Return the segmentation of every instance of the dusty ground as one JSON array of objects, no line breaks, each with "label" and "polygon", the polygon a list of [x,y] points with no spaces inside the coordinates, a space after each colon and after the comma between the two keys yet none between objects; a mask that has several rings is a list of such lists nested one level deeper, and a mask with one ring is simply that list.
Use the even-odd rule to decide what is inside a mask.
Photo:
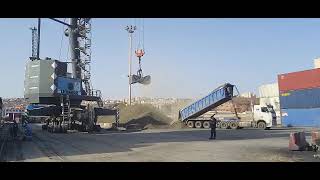
[{"label": "dusty ground", "polygon": [[[152,129],[139,132],[112,132],[104,131],[98,134],[77,133],[61,134],[52,134],[42,131],[39,125],[34,125],[33,129],[34,135],[32,141],[12,141],[7,145],[6,161],[106,161],[177,161],[181,162],[194,161],[226,161],[226,162],[239,161],[320,161],[313,158],[313,152],[289,152],[287,149],[289,132],[301,129],[286,129],[268,130],[270,131],[252,129],[232,130],[217,130],[218,139],[211,141],[208,140],[209,130],[187,129]],[[310,134],[307,133],[309,139]]]}]

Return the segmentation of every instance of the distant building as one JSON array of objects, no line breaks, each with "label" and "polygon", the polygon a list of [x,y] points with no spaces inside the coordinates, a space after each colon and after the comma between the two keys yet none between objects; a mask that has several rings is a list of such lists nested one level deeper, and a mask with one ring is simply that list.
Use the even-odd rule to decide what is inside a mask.
[{"label": "distant building", "polygon": [[315,60],[314,58],[314,68],[320,68],[320,58],[316,58]]},{"label": "distant building", "polygon": [[17,120],[15,121],[19,122],[21,118],[23,113],[25,112],[24,109],[16,108],[4,108],[3,112],[4,116],[8,118],[9,121]]},{"label": "distant building", "polygon": [[257,96],[251,92],[246,92],[241,94],[240,93],[240,97],[250,98],[255,97]]}]

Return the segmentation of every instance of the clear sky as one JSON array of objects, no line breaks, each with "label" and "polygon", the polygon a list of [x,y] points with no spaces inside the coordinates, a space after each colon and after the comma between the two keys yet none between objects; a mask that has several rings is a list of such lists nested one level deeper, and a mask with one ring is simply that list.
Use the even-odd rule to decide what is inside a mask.
[{"label": "clear sky", "polygon": [[[144,42],[146,54],[142,60],[144,74],[150,74],[152,78],[151,86],[133,85],[133,96],[162,97],[175,97],[190,98],[202,96],[224,82],[236,84],[240,92],[257,92],[258,86],[267,83],[277,82],[277,74],[313,68],[313,59],[320,56],[320,19],[151,19],[145,18],[144,23],[145,32]],[[128,93],[127,81],[128,67],[128,35],[124,28],[126,25],[134,23],[134,19],[116,19],[98,18],[92,20],[92,34],[93,38],[92,57],[92,81],[94,88],[102,90],[103,98],[126,98]],[[0,46],[1,55],[0,76],[1,83],[0,96],[5,97],[23,97],[24,67],[26,62],[31,54],[31,31],[29,27],[37,25],[37,19],[0,19],[0,37],[1,41]],[[40,56],[67,60],[67,37],[62,38],[63,26],[48,19],[43,19],[42,24]],[[133,62],[134,73],[137,69],[138,62],[134,57]],[[60,51],[61,39],[63,43]]]}]

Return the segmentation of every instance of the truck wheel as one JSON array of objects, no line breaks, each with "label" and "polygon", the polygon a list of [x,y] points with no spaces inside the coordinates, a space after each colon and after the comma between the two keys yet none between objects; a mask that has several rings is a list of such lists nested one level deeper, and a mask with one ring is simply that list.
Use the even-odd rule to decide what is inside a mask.
[{"label": "truck wheel", "polygon": [[210,128],[210,124],[209,121],[205,121],[204,123],[203,121],[203,127],[207,129]]},{"label": "truck wheel", "polygon": [[229,126],[233,129],[237,129],[238,127],[238,123],[234,122],[230,122]]},{"label": "truck wheel", "polygon": [[261,129],[265,129],[266,127],[266,123],[261,121],[261,123],[260,121],[257,125],[257,128]]},{"label": "truck wheel", "polygon": [[228,127],[228,123],[226,122],[221,122],[220,124],[222,129],[226,129]]},{"label": "truck wheel", "polygon": [[188,121],[187,124],[188,127],[190,128],[194,128],[194,122],[192,121]]},{"label": "truck wheel", "polygon": [[197,128],[201,128],[202,126],[202,122],[200,121],[196,121],[195,126]]}]

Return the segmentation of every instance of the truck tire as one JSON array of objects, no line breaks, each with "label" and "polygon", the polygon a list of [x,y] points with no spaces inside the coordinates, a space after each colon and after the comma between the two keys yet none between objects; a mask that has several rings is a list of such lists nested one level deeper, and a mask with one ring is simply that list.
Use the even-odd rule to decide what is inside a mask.
[{"label": "truck tire", "polygon": [[238,123],[236,122],[230,122],[229,127],[230,125],[231,129],[237,129],[238,127]]},{"label": "truck tire", "polygon": [[194,122],[192,121],[188,121],[187,124],[188,127],[190,128],[194,128]]},{"label": "truck tire", "polygon": [[196,121],[195,123],[195,127],[198,128],[202,128],[202,122],[200,121]]},{"label": "truck tire", "polygon": [[204,121],[203,123],[203,127],[207,129],[211,128],[210,127],[210,125],[209,121]]},{"label": "truck tire", "polygon": [[265,129],[266,127],[266,123],[262,121],[260,121],[259,123],[258,121],[257,128],[261,129]]},{"label": "truck tire", "polygon": [[221,122],[220,125],[222,129],[227,129],[228,127],[228,123],[226,122]]}]

